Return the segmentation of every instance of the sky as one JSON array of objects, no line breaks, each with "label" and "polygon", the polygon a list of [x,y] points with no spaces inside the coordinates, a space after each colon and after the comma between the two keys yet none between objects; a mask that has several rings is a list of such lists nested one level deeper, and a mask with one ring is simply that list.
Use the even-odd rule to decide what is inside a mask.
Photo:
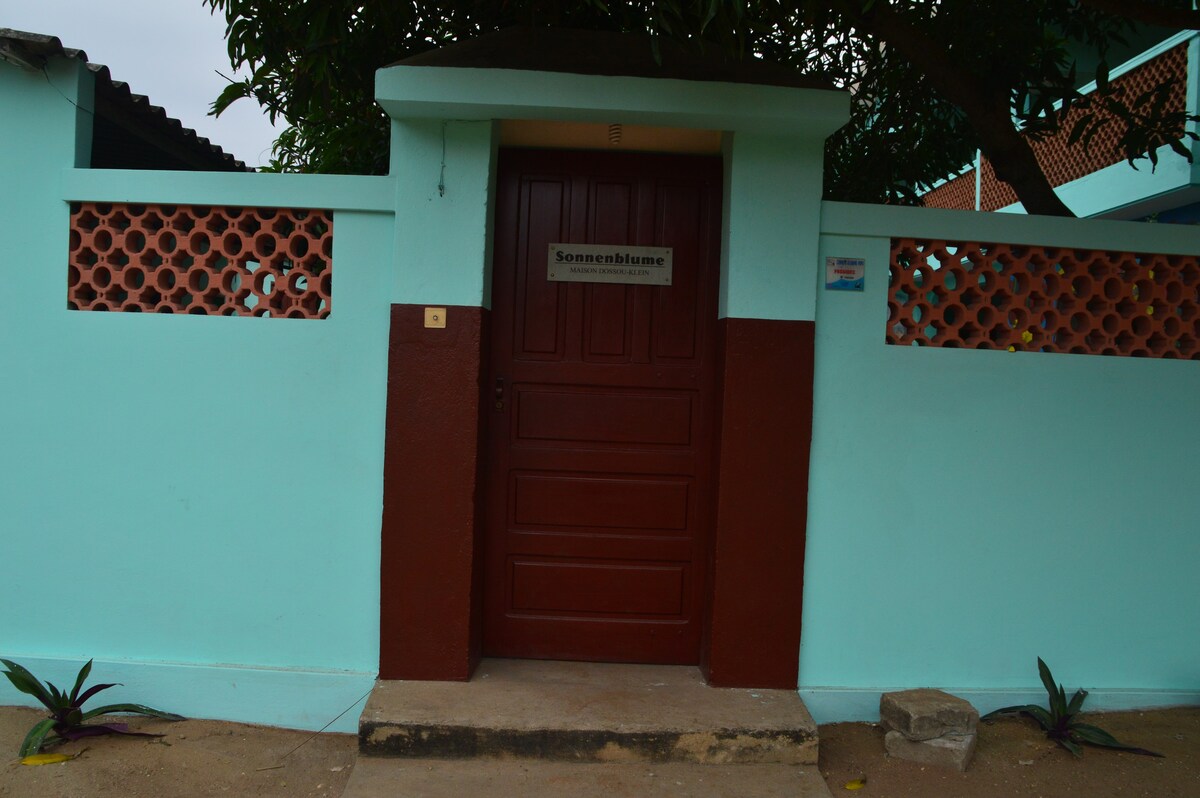
[{"label": "sky", "polygon": [[233,76],[224,42],[225,21],[197,0],[0,0],[0,26],[59,37],[65,47],[84,50],[90,62],[108,65],[113,79],[126,82],[133,93],[147,95],[152,103],[250,166],[265,165],[270,159],[270,147],[277,134],[256,102],[242,98],[216,119],[208,114],[209,107],[227,82],[216,73]]}]

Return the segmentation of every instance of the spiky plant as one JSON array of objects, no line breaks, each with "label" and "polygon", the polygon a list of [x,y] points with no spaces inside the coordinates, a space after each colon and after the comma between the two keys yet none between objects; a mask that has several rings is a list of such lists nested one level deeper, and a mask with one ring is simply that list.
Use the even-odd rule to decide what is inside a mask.
[{"label": "spiky plant", "polygon": [[97,693],[118,685],[114,683],[93,685],[85,690],[83,686],[93,668],[91,659],[79,670],[73,689],[68,693],[48,682],[44,685],[25,668],[10,660],[0,659],[7,670],[2,672],[17,690],[32,696],[47,708],[51,715],[34,725],[25,738],[18,754],[23,758],[37,753],[46,745],[93,736],[109,734],[156,737],[162,735],[129,731],[124,723],[106,723],[86,724],[88,720],[99,716],[120,713],[131,713],[175,721],[184,720],[183,716],[162,711],[138,704],[124,703],[107,705],[84,711],[82,705]]},{"label": "spiky plant", "polygon": [[1005,707],[984,715],[982,721],[1002,715],[1017,714],[1026,715],[1039,723],[1048,737],[1078,757],[1082,755],[1081,744],[1085,744],[1130,752],[1144,755],[1160,757],[1165,755],[1142,748],[1121,743],[1103,729],[1080,721],[1079,717],[1083,703],[1088,693],[1082,689],[1077,690],[1068,702],[1062,684],[1056,684],[1050,670],[1040,657],[1037,661],[1041,680],[1049,695],[1049,709],[1034,704]]}]

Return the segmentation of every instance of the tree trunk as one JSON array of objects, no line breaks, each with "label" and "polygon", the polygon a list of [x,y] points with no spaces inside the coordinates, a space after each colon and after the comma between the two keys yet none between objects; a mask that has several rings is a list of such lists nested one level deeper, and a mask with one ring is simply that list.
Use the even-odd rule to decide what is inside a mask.
[{"label": "tree trunk", "polygon": [[1074,213],[1058,196],[1037,159],[1028,138],[1018,130],[1013,122],[1007,98],[1002,98],[993,109],[967,113],[968,119],[979,137],[981,150],[991,163],[998,179],[1012,187],[1023,207],[1030,214],[1073,217]]},{"label": "tree trunk", "polygon": [[896,13],[886,0],[880,0],[854,21],[864,31],[872,35],[907,59],[924,74],[936,91],[962,110],[979,138],[981,149],[992,164],[999,179],[1009,184],[1028,213],[1070,217],[1075,215],[1058,197],[1035,156],[1027,138],[1018,131],[1012,117],[1007,92],[997,92],[969,70],[949,57],[946,49]]}]

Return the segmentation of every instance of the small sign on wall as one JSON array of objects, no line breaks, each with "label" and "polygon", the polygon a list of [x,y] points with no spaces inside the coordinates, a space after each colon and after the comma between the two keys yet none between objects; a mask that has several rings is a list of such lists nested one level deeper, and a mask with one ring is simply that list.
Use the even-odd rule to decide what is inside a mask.
[{"label": "small sign on wall", "polygon": [[850,258],[826,257],[826,274],[825,289],[830,290],[853,291],[863,291],[865,280],[865,258]]},{"label": "small sign on wall", "polygon": [[673,248],[615,245],[552,243],[548,247],[547,280],[557,281],[659,285],[670,286],[672,281]]}]

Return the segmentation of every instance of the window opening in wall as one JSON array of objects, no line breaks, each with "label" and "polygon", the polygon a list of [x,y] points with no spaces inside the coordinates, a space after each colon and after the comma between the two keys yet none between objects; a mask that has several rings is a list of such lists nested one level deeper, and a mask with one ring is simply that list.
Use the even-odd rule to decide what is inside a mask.
[{"label": "window opening in wall", "polygon": [[323,319],[331,315],[333,214],[327,210],[184,206],[80,202],[72,204],[68,274],[68,308],[73,310],[232,315]]}]

